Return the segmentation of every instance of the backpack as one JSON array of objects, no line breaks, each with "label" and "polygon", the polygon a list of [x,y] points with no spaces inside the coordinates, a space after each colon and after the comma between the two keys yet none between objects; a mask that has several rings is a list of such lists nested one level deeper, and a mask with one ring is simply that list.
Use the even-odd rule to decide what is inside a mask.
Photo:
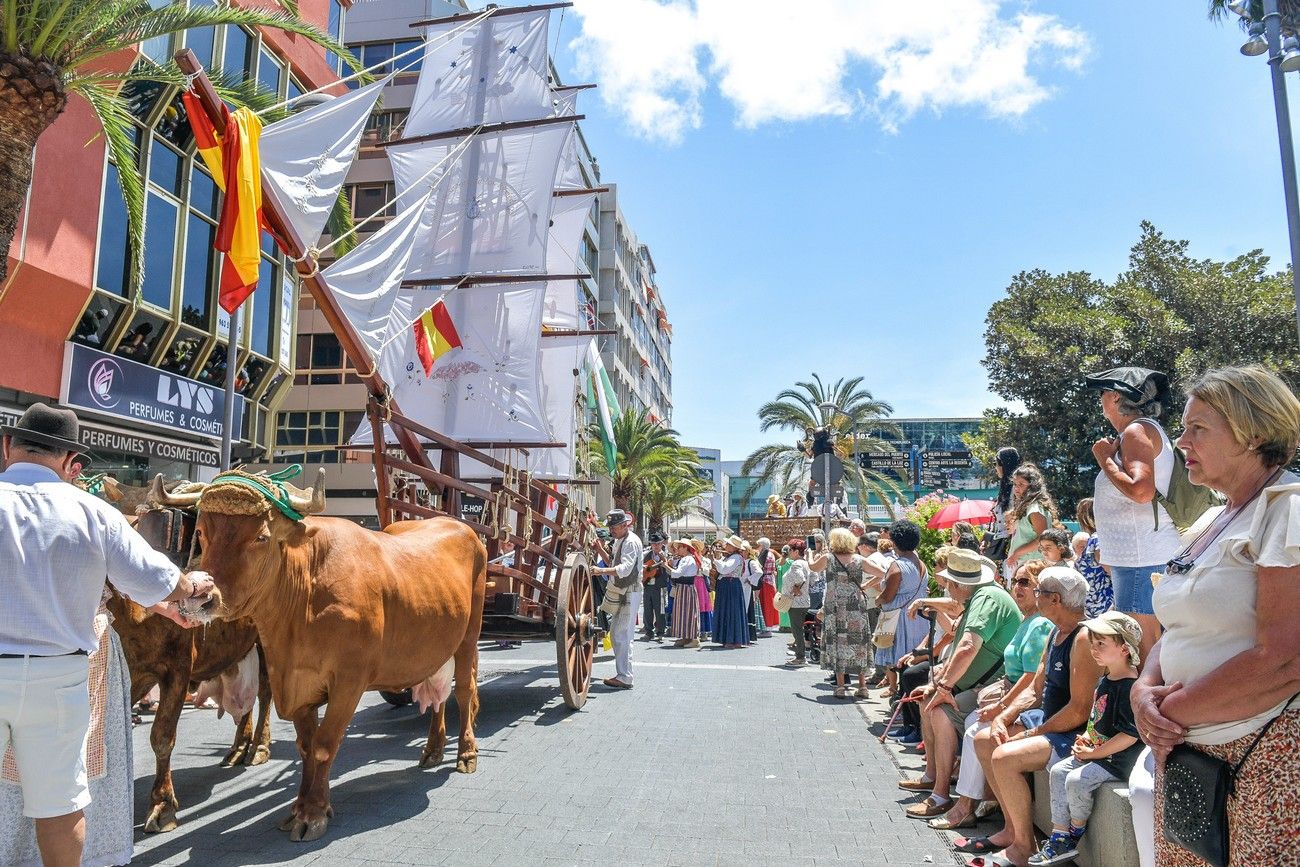
[{"label": "backpack", "polygon": [[1172,450],[1174,459],[1167,494],[1161,494],[1157,487],[1152,503],[1156,526],[1159,530],[1159,507],[1163,506],[1178,530],[1183,533],[1210,508],[1224,504],[1225,500],[1220,494],[1210,488],[1192,483],[1189,478],[1183,453],[1175,446]]}]

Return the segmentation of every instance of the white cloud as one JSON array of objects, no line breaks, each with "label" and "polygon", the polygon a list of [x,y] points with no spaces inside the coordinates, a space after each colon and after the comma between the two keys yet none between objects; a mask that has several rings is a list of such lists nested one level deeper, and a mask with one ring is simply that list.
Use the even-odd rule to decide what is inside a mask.
[{"label": "white cloud", "polygon": [[[1039,76],[1052,65],[1078,71],[1090,53],[1088,36],[1053,16],[1028,12],[1022,3],[999,0],[948,0],[920,8],[904,0],[818,0],[808,3],[779,0],[576,0],[584,30],[572,43],[580,73],[600,82],[602,98],[642,136],[673,142],[702,124],[701,96],[711,82],[735,107],[739,126],[871,113],[889,130],[919,111],[961,107],[982,109],[995,117],[1018,118],[1052,95]],[[874,77],[874,84],[854,84],[863,75]]]}]

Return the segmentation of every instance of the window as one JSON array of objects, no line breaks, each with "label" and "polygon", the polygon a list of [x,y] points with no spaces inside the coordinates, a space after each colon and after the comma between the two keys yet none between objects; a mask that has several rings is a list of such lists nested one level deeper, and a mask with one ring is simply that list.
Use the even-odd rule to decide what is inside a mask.
[{"label": "window", "polygon": [[141,289],[143,299],[148,303],[167,310],[171,308],[174,262],[177,243],[177,206],[167,199],[151,191],[147,197],[145,217],[146,225],[146,238],[144,264],[145,271]]},{"label": "window", "polygon": [[363,144],[374,144],[394,140],[400,136],[400,130],[410,113],[406,110],[394,110],[374,113],[368,118],[362,140]]},{"label": "window", "polygon": [[129,295],[129,283],[127,273],[127,252],[128,244],[126,207],[122,196],[120,180],[116,166],[110,163],[106,169],[102,217],[100,223],[96,286],[114,295],[125,296]]},{"label": "window", "polygon": [[352,207],[354,221],[358,223],[372,216],[379,215],[365,229],[372,232],[396,214],[395,187],[393,183],[369,183],[348,186],[347,191]]},{"label": "window", "polygon": [[[329,7],[326,32],[338,42],[342,42],[343,38],[345,22],[345,10],[340,0],[329,0]],[[326,51],[326,61],[332,68],[341,73],[343,68],[342,60],[335,52]]]},{"label": "window", "polygon": [[211,320],[210,316],[212,292],[216,279],[215,227],[192,211],[188,218],[185,259],[183,275],[181,319],[185,324],[207,330]]},{"label": "window", "polygon": [[361,383],[335,335],[330,332],[309,334],[300,334],[297,339],[297,369],[295,385],[329,385]]},{"label": "window", "polygon": [[343,444],[364,418],[364,412],[320,411],[299,411],[279,413],[275,440],[277,462],[324,463],[341,463],[343,454],[335,448]]},{"label": "window", "polygon": [[284,65],[268,52],[264,50],[260,52],[257,78],[261,87],[273,94],[279,95],[285,74]]},{"label": "window", "polygon": [[377,78],[386,75],[395,69],[400,70],[401,74],[417,74],[421,68],[424,52],[412,51],[422,43],[418,40],[403,40],[352,44],[347,47],[363,68],[371,69],[371,74]]},{"label": "window", "polygon": [[239,27],[230,26],[225,28],[225,46],[222,67],[223,71],[230,74],[237,74],[242,72],[246,79],[252,71],[255,53],[255,41],[248,32]]},{"label": "window", "polygon": [[594,276],[598,274],[598,258],[597,250],[588,237],[584,232],[581,243],[581,256],[582,260],[586,266],[588,273]]}]

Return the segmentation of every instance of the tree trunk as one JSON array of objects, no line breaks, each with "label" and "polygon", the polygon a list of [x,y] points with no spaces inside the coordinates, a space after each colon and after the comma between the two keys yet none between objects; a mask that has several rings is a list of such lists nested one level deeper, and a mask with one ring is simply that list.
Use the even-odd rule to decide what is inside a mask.
[{"label": "tree trunk", "polygon": [[7,278],[7,260],[31,180],[35,145],[39,137],[57,118],[66,106],[67,97],[60,70],[48,61],[31,59],[25,55],[0,52],[0,283]]}]

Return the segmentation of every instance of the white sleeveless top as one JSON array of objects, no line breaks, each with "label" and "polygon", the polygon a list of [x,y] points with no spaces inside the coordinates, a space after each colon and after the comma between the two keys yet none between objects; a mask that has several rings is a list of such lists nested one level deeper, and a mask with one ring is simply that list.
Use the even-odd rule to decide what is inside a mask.
[{"label": "white sleeveless top", "polygon": [[[1135,502],[1123,494],[1102,470],[1097,476],[1094,489],[1094,510],[1102,564],[1114,567],[1161,566],[1176,555],[1181,547],[1180,534],[1163,506]],[[1173,447],[1161,424],[1149,418],[1138,419],[1159,433],[1161,448],[1154,461],[1155,486],[1166,496],[1174,464]]]}]

